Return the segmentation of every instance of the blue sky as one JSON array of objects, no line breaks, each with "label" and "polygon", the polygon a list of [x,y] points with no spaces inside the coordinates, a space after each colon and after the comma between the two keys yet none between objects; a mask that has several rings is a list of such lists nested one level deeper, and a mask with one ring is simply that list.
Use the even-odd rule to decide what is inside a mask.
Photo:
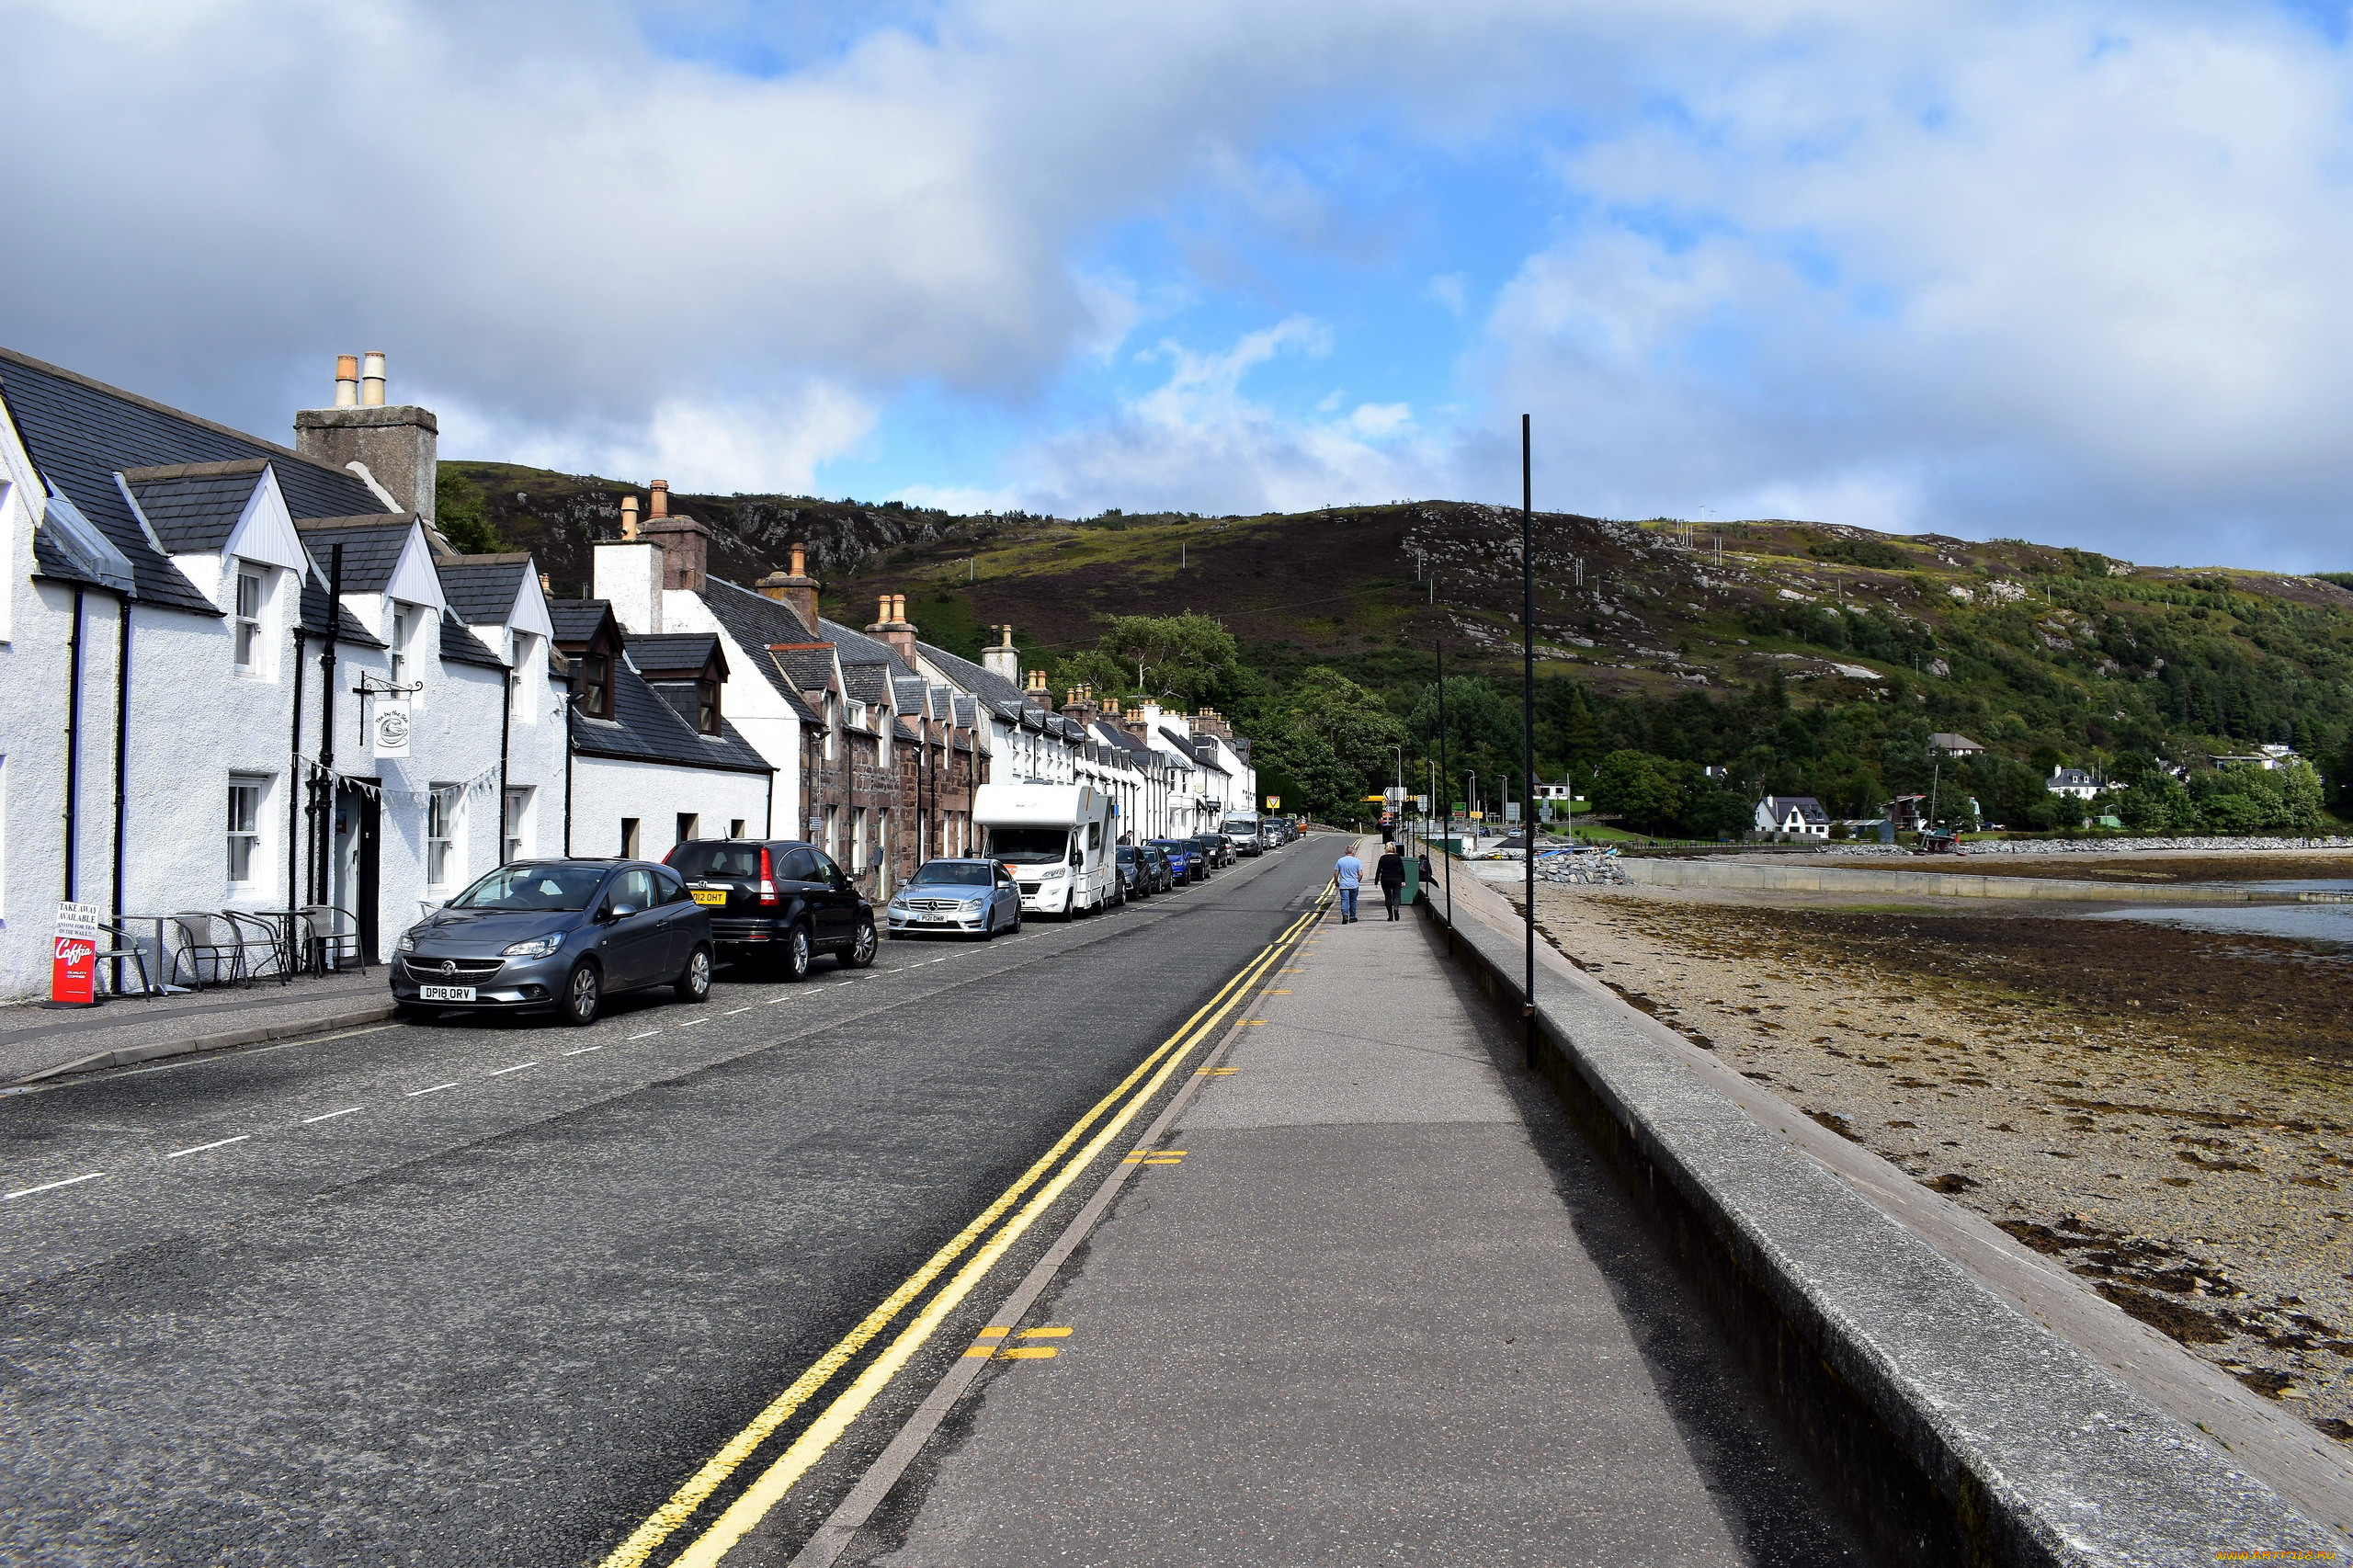
[{"label": "blue sky", "polygon": [[721,490],[785,490],[981,507],[1244,511],[1414,496],[1515,500],[1517,415],[1535,416],[1540,504],[1608,515],[1773,516],[2080,544],[2138,560],[2348,568],[2353,325],[2340,279],[2353,239],[2353,82],[2345,4],[1866,4],[1859,0],[1498,1],[1055,6],[1023,0],[792,6],[716,0],[163,4],[1,0],[0,124],[9,134],[0,197],[40,243],[0,249],[8,344],[262,432],[320,400],[335,352],[384,348],[402,395],[441,413],[445,451]]}]

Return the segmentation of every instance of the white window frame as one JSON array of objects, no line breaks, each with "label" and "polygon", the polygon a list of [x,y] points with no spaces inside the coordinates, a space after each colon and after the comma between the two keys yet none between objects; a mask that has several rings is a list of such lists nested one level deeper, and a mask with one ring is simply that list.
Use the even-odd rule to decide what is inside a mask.
[{"label": "white window frame", "polygon": [[226,881],[233,889],[255,886],[262,880],[265,843],[264,824],[268,820],[267,804],[270,778],[267,775],[233,773],[228,776],[226,801]]},{"label": "white window frame", "polygon": [[390,627],[388,669],[389,683],[396,687],[405,684],[404,677],[409,661],[408,644],[415,632],[413,608],[395,600],[392,608]]},{"label": "white window frame", "polygon": [[[231,566],[230,606],[233,632],[233,661],[239,673],[253,678],[265,675],[267,651],[265,638],[269,590],[268,568],[232,558]],[[253,591],[249,606],[246,590],[249,584]]]},{"label": "white window frame", "polygon": [[531,786],[507,788],[503,796],[501,818],[503,863],[511,864],[529,858],[530,813],[533,793]]},{"label": "white window frame", "polygon": [[461,804],[457,785],[435,784],[428,786],[426,806],[425,835],[425,876],[427,888],[445,888],[450,884],[450,871],[457,856],[459,818]]}]

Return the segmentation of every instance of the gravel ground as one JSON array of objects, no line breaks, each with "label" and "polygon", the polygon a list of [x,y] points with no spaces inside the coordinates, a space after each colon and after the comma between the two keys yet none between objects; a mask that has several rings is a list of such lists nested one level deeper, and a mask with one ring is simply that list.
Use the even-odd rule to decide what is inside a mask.
[{"label": "gravel ground", "polygon": [[1810,900],[1804,908],[1692,890],[1540,888],[1540,929],[1641,1006],[1806,1110],[2086,1277],[2102,1294],[2353,1448],[2353,960],[2306,943],[1986,906],[1948,915],[1925,899],[1898,906]]}]

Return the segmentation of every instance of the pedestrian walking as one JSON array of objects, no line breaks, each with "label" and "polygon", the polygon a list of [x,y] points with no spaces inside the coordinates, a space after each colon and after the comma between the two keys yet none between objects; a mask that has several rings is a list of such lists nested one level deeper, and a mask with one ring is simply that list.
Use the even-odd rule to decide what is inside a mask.
[{"label": "pedestrian walking", "polygon": [[1433,867],[1427,853],[1424,851],[1417,855],[1417,870],[1420,886],[1427,891],[1432,886],[1435,875]]},{"label": "pedestrian walking", "polygon": [[1375,868],[1375,878],[1381,890],[1388,921],[1394,922],[1400,919],[1400,897],[1404,879],[1404,869],[1402,854],[1392,842],[1386,846]]},{"label": "pedestrian walking", "polygon": [[1336,866],[1336,879],[1342,914],[1342,925],[1355,923],[1357,916],[1357,903],[1363,873],[1362,863],[1350,846],[1338,859]]}]

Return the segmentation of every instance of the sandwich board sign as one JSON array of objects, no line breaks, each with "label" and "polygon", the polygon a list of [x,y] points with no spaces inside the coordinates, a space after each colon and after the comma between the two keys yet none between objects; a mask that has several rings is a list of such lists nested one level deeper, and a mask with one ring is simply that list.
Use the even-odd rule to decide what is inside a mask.
[{"label": "sandwich board sign", "polygon": [[51,1002],[63,1006],[90,1006],[96,1003],[95,967],[100,910],[97,904],[67,902],[59,904],[53,944]]}]

